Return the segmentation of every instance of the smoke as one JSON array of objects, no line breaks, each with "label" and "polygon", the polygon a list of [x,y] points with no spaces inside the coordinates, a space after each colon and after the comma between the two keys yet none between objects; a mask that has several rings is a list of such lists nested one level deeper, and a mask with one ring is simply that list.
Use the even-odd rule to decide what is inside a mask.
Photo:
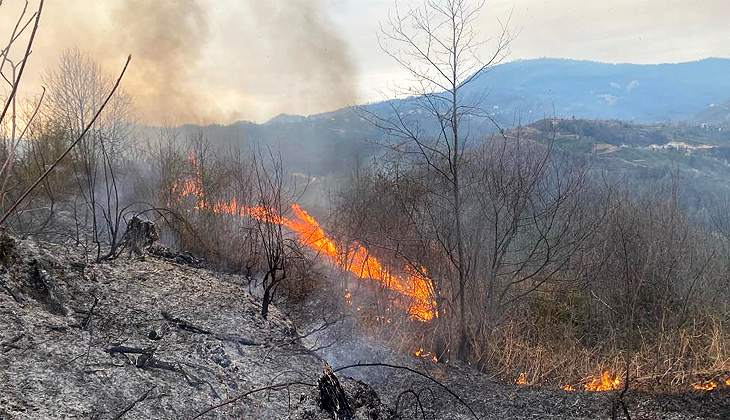
[{"label": "smoke", "polygon": [[277,77],[292,97],[303,103],[305,108],[323,108],[330,104],[341,107],[352,103],[356,97],[356,90],[354,76],[356,69],[346,43],[336,32],[333,24],[324,13],[319,0],[303,0],[295,2],[285,0],[271,1],[250,0],[250,6],[255,17],[255,26],[262,28],[268,49],[272,54],[268,57],[272,66],[279,69]]},{"label": "smoke", "polygon": [[[125,0],[111,11],[113,35],[107,38],[108,45],[103,46],[114,48],[116,42],[124,48],[115,48],[131,51],[134,57],[132,77],[125,84],[148,114],[161,116],[167,115],[183,121],[212,120],[222,117],[220,110],[216,110],[211,99],[206,97],[205,92],[196,87],[196,73],[197,63],[209,39],[207,14],[198,0]],[[98,46],[96,50],[104,50]]]},{"label": "smoke", "polygon": [[[81,0],[66,0],[59,2],[47,2],[25,86],[39,88],[42,73],[57,64],[62,49],[75,47],[90,54],[109,73],[116,75],[128,53],[133,59],[122,86],[133,95],[143,122],[158,124],[165,122],[180,123],[229,123],[240,119],[262,121],[279,113],[310,114],[335,109],[356,102],[357,67],[346,43],[327,14],[321,0],[242,0],[99,0],[92,2]],[[19,0],[8,0],[0,14],[0,27],[8,27],[16,9],[24,3]]]}]

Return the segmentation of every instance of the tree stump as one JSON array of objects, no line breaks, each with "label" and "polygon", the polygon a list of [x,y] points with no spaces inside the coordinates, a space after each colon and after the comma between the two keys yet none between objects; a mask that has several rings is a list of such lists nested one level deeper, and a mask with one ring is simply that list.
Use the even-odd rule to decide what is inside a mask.
[{"label": "tree stump", "polygon": [[134,216],[127,225],[127,229],[122,239],[121,243],[122,249],[128,249],[130,259],[133,253],[138,256],[143,256],[146,249],[150,247],[153,243],[159,239],[159,234],[157,231],[155,223],[151,221],[143,220],[137,216]]},{"label": "tree stump", "polygon": [[348,402],[344,391],[331,367],[324,361],[325,371],[318,381],[319,397],[319,404],[322,409],[332,414],[335,420],[346,419],[353,419],[354,413]]}]

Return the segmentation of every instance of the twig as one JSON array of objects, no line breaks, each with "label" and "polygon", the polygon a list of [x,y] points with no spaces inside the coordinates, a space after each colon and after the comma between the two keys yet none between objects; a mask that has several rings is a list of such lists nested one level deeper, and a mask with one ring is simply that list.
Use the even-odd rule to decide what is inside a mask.
[{"label": "twig", "polygon": [[0,227],[17,208],[26,197],[30,194],[71,151],[84,137],[91,128],[117,89],[124,75],[131,60],[131,55],[129,55],[123,68],[115,84],[107,97],[101,105],[92,119],[75,141],[71,143],[68,147],[54,162],[22,195],[10,208],[0,220]]},{"label": "twig", "polygon": [[123,411],[113,418],[113,420],[117,420],[121,418],[122,417],[133,408],[137,403],[141,402],[146,399],[150,392],[156,388],[156,386],[153,386],[143,394],[136,400],[134,401],[126,407],[125,407]]},{"label": "twig", "polygon": [[416,398],[417,404],[421,412],[423,420],[427,420],[426,419],[425,411],[423,407],[419,396],[416,392],[411,389],[407,389],[409,390],[404,391],[400,394],[399,395],[396,402],[396,409],[395,407],[396,416],[398,416],[399,408],[402,397],[408,394],[411,394]]},{"label": "twig", "polygon": [[98,302],[99,301],[97,297],[94,297],[94,301],[89,312],[87,316],[84,320],[81,325],[82,330],[86,328],[89,324],[93,315],[94,310]]},{"label": "twig", "polygon": [[[33,29],[31,33],[23,60],[17,76],[14,80],[12,91],[6,100],[5,105],[0,116],[0,123],[3,121],[10,105],[13,101],[14,98],[17,93],[18,87],[25,68],[26,64],[31,53],[32,46],[38,28],[42,10],[44,4],[44,0],[40,0],[38,11],[35,17],[35,21]],[[2,223],[0,220],[0,226]]]},{"label": "twig", "polygon": [[154,353],[154,349],[143,348],[139,348],[123,346],[114,346],[104,350],[104,352],[108,353],[111,355],[118,353],[123,354],[142,354],[151,355]]},{"label": "twig", "polygon": [[384,367],[405,370],[423,377],[431,381],[445,390],[469,410],[469,411],[474,418],[479,419],[479,418],[470,406],[460,397],[446,386],[432,377],[426,374],[408,367],[383,363],[356,363],[358,364],[347,365],[334,370],[335,373],[344,370],[359,367]]},{"label": "twig", "polygon": [[232,403],[237,401],[249,395],[259,392],[269,390],[275,391],[287,388],[293,385],[298,385],[314,387],[316,385],[299,381],[291,382],[281,383],[263,387],[257,388],[243,393],[233,397],[219,404],[210,407],[202,411],[189,420],[193,420],[198,418],[216,409]]}]

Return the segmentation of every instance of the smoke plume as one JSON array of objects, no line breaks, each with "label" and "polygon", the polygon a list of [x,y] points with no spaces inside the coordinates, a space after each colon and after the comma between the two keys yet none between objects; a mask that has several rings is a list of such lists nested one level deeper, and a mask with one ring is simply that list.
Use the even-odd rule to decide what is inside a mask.
[{"label": "smoke plume", "polygon": [[[142,121],[156,125],[164,121],[176,123],[226,123],[241,119],[261,121],[280,113],[309,114],[335,109],[356,102],[357,67],[346,43],[327,14],[320,0],[242,0],[98,0],[91,2],[83,0],[47,2],[26,80],[26,90],[40,86],[41,74],[57,64],[62,49],[74,47],[87,52],[108,72],[116,75],[128,53],[133,59],[123,87],[134,96]],[[10,0],[1,5],[0,27],[8,27],[22,1]]]},{"label": "smoke plume", "polygon": [[326,108],[329,104],[339,107],[352,102],[356,96],[354,75],[355,67],[345,42],[340,38],[317,0],[304,0],[296,2],[282,0],[265,2],[252,0],[250,5],[255,17],[256,27],[262,28],[267,47],[272,53],[269,59],[271,65],[279,70],[278,78],[292,98],[303,103],[306,108]]}]

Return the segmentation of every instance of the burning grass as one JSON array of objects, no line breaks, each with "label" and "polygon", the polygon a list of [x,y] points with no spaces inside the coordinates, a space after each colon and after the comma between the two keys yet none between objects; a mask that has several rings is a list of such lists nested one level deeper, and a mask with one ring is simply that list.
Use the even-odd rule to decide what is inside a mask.
[{"label": "burning grass", "polygon": [[[658,330],[649,318],[631,337],[631,342],[627,345],[626,334],[617,325],[624,325],[619,313],[608,304],[613,289],[597,290],[601,297],[587,298],[579,293],[566,293],[558,288],[552,290],[546,285],[484,336],[482,331],[471,333],[467,363],[522,386],[541,384],[570,391],[600,392],[620,389],[624,386],[627,358],[630,362],[630,388],[654,391],[709,392],[730,387],[730,340],[721,321],[714,319],[711,312],[690,306],[683,309],[681,321],[668,321]],[[457,325],[450,325],[448,318],[440,331],[432,320],[437,317],[433,284],[425,268],[404,263],[390,264],[374,255],[362,243],[337,241],[309,214],[295,203],[281,213],[259,206],[244,204],[233,199],[212,201],[205,198],[196,170],[190,179],[182,179],[172,185],[172,193],[192,206],[198,214],[227,215],[285,226],[297,241],[333,266],[344,269],[356,278],[371,280],[372,290],[379,289],[386,293],[380,297],[351,288],[343,291],[342,302],[358,313],[364,328],[396,348],[430,362],[448,361]],[[192,168],[198,168],[194,158],[190,158]],[[590,305],[594,300],[600,303],[596,308]],[[667,310],[669,317],[679,312]]]},{"label": "burning grass", "polygon": [[498,329],[495,334],[492,347],[483,349],[486,354],[480,366],[483,370],[493,372],[522,386],[539,384],[571,391],[597,392],[623,389],[627,355],[631,358],[629,375],[631,388],[652,392],[711,392],[730,388],[730,356],[725,349],[729,346],[716,346],[717,341],[724,339],[714,334],[720,330],[713,327],[711,319],[701,330],[699,325],[693,325],[664,338],[666,342],[677,340],[677,345],[672,347],[667,343],[658,345],[647,340],[640,343],[636,350],[629,352],[621,347],[621,340],[616,336],[607,336],[604,343],[586,348],[576,337],[563,336],[562,341],[536,343],[529,340],[520,323],[513,320]]},{"label": "burning grass", "polygon": [[[372,280],[389,290],[396,292],[399,297],[394,303],[405,308],[412,318],[421,321],[429,321],[436,316],[436,304],[433,298],[433,285],[425,267],[415,267],[407,263],[399,268],[388,267],[377,258],[363,245],[355,241],[345,246],[338,245],[327,234],[317,221],[296,203],[291,204],[291,217],[279,213],[274,209],[240,203],[236,200],[208,202],[203,191],[199,166],[194,156],[190,155],[189,162],[193,169],[193,177],[179,180],[172,185],[171,192],[173,196],[177,196],[179,201],[186,197],[194,199],[194,210],[199,211],[209,211],[214,214],[226,214],[241,217],[249,217],[267,223],[283,225],[296,234],[299,242],[316,253],[323,256],[333,264],[344,269],[359,278]],[[345,298],[350,304],[352,295],[348,290]]]}]

